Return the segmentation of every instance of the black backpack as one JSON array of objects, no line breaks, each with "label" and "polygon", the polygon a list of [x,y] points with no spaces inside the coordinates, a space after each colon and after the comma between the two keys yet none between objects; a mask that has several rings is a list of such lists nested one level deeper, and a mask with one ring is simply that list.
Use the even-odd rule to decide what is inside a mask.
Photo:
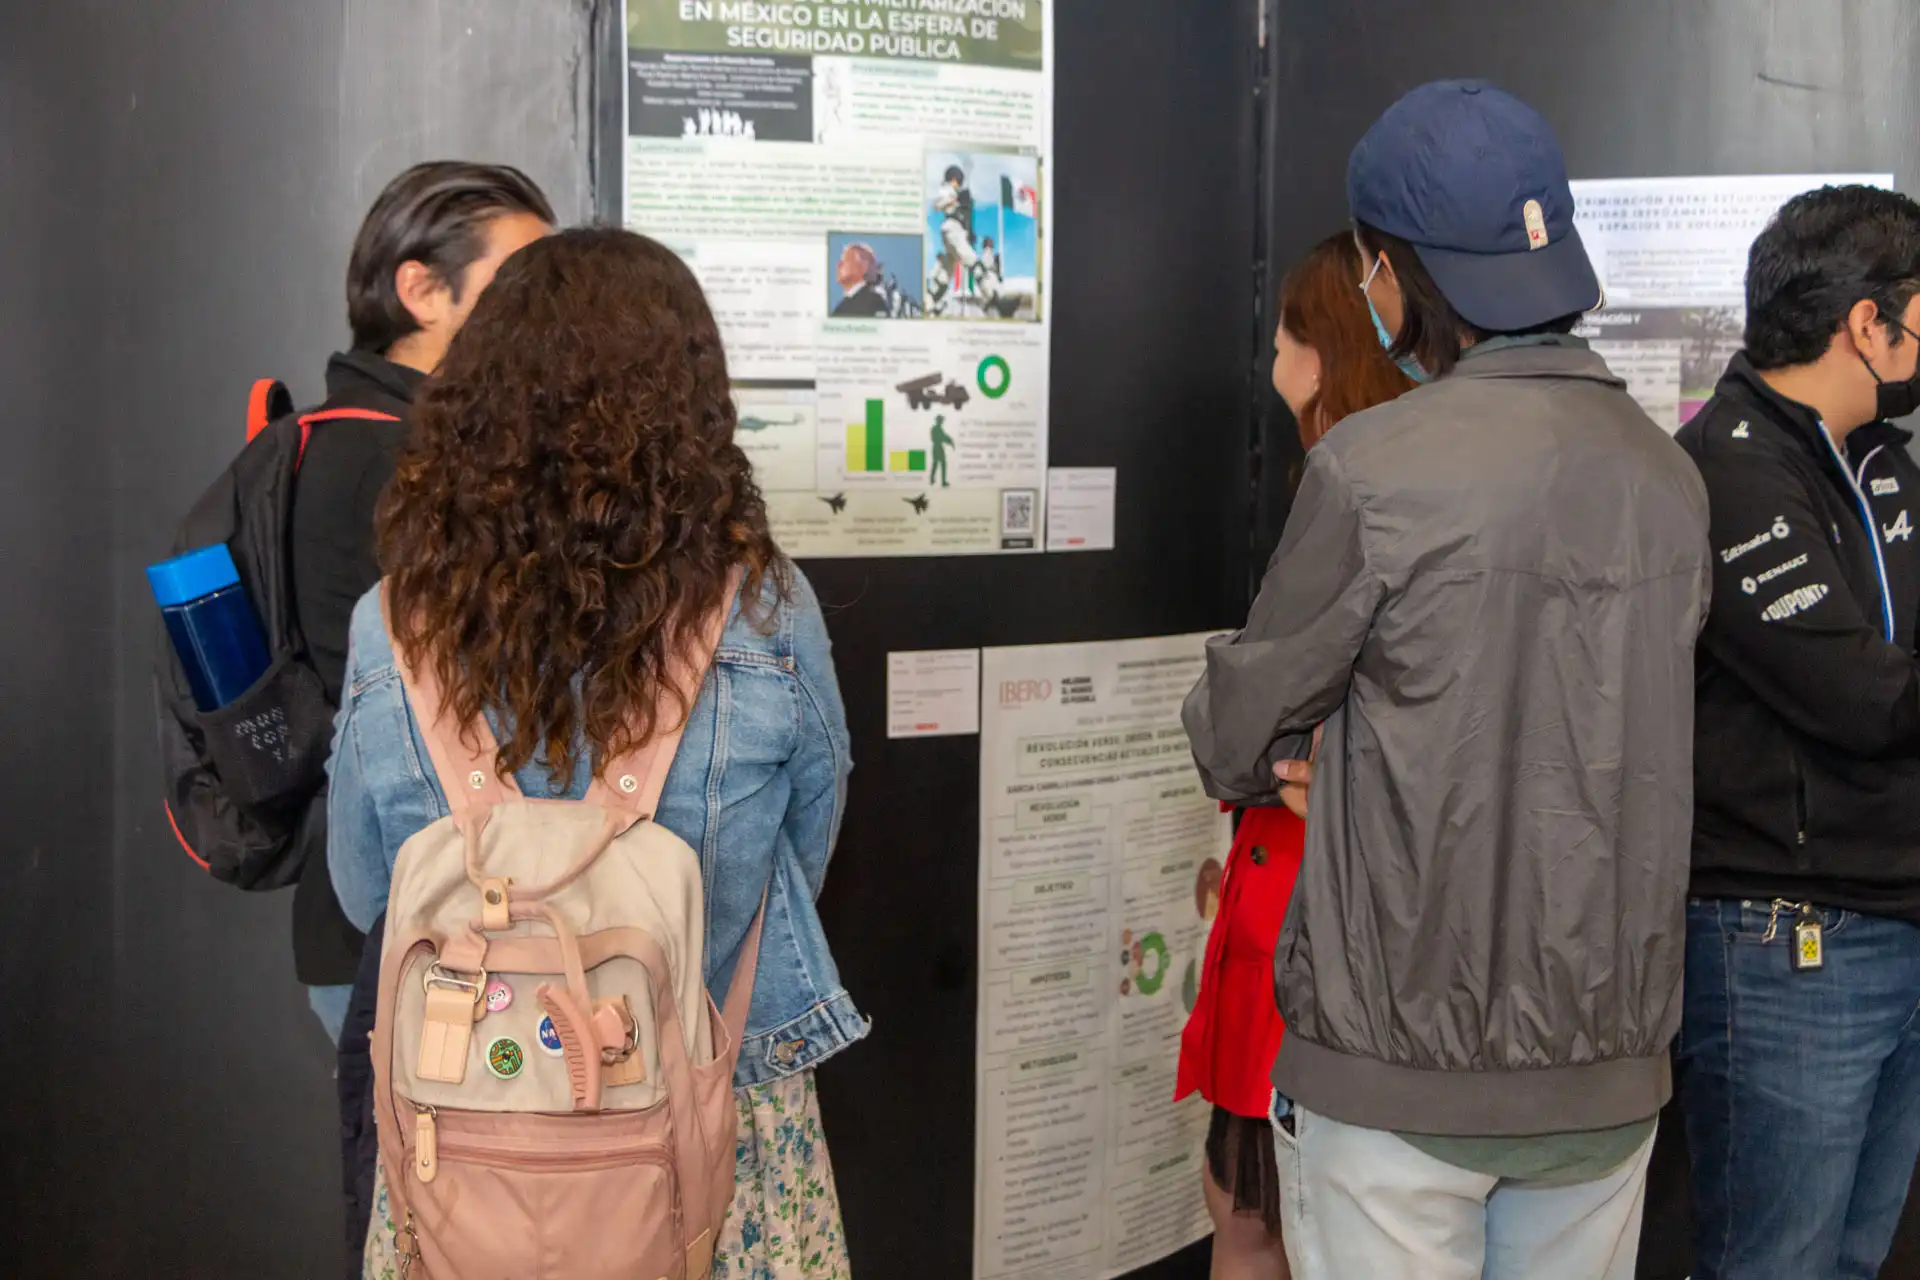
[{"label": "black backpack", "polygon": [[158,625],[155,683],[166,809],[173,832],[190,857],[216,878],[248,890],[272,890],[295,883],[308,856],[325,857],[325,805],[315,803],[325,789],[325,763],[331,746],[332,710],[295,618],[289,537],[294,480],[314,424],[340,418],[398,421],[393,415],[353,407],[299,415],[282,383],[264,379],[252,389],[246,447],[195,504],[177,533],[171,554],[226,542],[268,642],[272,662],[258,681],[234,702],[213,712],[200,712],[164,625]]}]

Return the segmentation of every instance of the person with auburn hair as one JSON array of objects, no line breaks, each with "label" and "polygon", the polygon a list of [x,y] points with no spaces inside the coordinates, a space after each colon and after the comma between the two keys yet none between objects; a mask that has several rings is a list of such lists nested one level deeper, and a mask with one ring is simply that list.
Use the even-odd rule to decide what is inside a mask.
[{"label": "person with auburn hair", "polygon": [[[1272,990],[1274,947],[1299,868],[1304,845],[1305,792],[1289,786],[1273,805],[1243,807],[1221,884],[1196,1002],[1183,1034],[1175,1098],[1197,1091],[1213,1105],[1202,1180],[1214,1228],[1212,1280],[1280,1280],[1289,1274],[1282,1239],[1275,1156],[1268,1117],[1271,1088],[1268,1076],[1284,1032]],[[1412,387],[1375,340],[1364,303],[1353,286],[1363,262],[1350,234],[1339,233],[1317,244],[1288,274],[1281,287],[1272,384],[1294,416],[1303,448],[1311,449],[1343,418],[1395,398]]]},{"label": "person with auburn hair", "polygon": [[[378,590],[358,603],[334,756],[329,861],[344,909],[364,929],[382,913],[400,845],[449,811],[396,665],[395,643],[414,667],[432,670],[458,723],[485,716],[499,743],[498,765],[529,795],[580,800],[606,761],[684,720],[684,735],[653,819],[701,853],[707,912],[704,981],[720,1001],[764,895],[767,904],[757,977],[735,1078],[739,1123],[736,1197],[712,1267],[715,1279],[827,1280],[849,1275],[835,1185],[820,1125],[812,1068],[865,1035],[867,1025],[842,987],[815,906],[840,822],[850,767],[848,733],[821,609],[806,579],[776,547],[747,458],[735,442],[736,416],[720,334],[693,273],[662,245],[622,230],[568,230],[524,248],[500,269],[426,391],[417,424],[380,509],[380,547],[395,641],[390,643]],[[712,665],[696,693],[675,687],[675,662],[723,607],[729,616]],[[365,1274],[379,1277],[398,1261],[383,1179],[368,1240]],[[675,724],[652,711],[661,693]]]}]

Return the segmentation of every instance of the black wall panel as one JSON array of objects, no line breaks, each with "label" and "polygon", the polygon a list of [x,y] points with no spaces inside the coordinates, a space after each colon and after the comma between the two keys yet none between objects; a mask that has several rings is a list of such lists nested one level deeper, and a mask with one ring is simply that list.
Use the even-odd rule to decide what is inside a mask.
[{"label": "black wall panel", "polygon": [[[1613,0],[1604,3],[1516,4],[1503,0],[1268,0],[1271,89],[1265,109],[1266,213],[1275,276],[1320,238],[1348,224],[1344,184],[1347,151],[1399,94],[1430,79],[1488,77],[1536,106],[1552,121],[1575,178],[1758,173],[1893,172],[1903,191],[1920,192],[1920,90],[1913,73],[1920,51],[1920,7],[1907,0]],[[1686,1170],[1679,1116],[1668,1110],[1648,1193],[1641,1275],[1648,1280],[1679,1280],[1689,1272]],[[1300,453],[1292,422],[1269,387],[1261,388],[1260,429],[1265,478],[1258,489],[1257,557],[1262,563],[1279,538],[1286,511],[1285,469]],[[1884,1278],[1920,1278],[1920,1216],[1915,1199]],[[1269,333],[1276,318],[1269,296],[1262,327]]]},{"label": "black wall panel", "polygon": [[[819,561],[804,564],[825,602],[854,735],[855,772],[846,826],[822,906],[846,986],[876,1023],[870,1039],[821,1073],[823,1102],[857,1275],[955,1280],[970,1275],[979,749],[975,738],[888,742],[883,735],[888,651],[1076,641],[1177,633],[1231,625],[1245,610],[1244,444],[1250,412],[1248,358],[1252,321],[1254,5],[1248,0],[1104,0],[1058,7],[1051,459],[1058,466],[1118,466],[1117,552],[941,560]],[[1191,1255],[1141,1275],[1203,1276],[1204,1260]]]},{"label": "black wall panel", "polygon": [[451,153],[524,165],[570,219],[589,214],[589,6],[567,0],[6,1],[0,4],[0,509],[0,780],[1,932],[9,1087],[0,1115],[0,1272],[26,1277],[332,1277],[341,1273],[341,1206],[330,1050],[291,973],[287,894],[243,895],[206,879],[175,845],[160,808],[149,678],[152,607],[140,566],[164,553],[175,522],[243,439],[246,387],[254,376],[277,375],[317,397],[325,354],[345,343],[344,274],[348,242],[373,195],[405,164]]}]

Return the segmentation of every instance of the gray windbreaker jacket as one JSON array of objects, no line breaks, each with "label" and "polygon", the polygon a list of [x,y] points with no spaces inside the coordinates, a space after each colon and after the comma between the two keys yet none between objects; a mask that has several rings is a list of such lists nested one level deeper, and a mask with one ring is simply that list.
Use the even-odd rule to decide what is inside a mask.
[{"label": "gray windbreaker jacket", "polygon": [[1693,650],[1708,600],[1708,501],[1694,466],[1581,340],[1495,340],[1471,351],[1451,376],[1345,421],[1311,453],[1290,519],[1244,631],[1209,645],[1206,673],[1185,704],[1185,722],[1210,795],[1240,803],[1275,804],[1274,761],[1304,756],[1308,733],[1324,723],[1304,861],[1276,953],[1276,993],[1287,1031],[1273,1074],[1278,1090],[1308,1109],[1350,1124],[1435,1135],[1514,1136],[1615,1126],[1654,1116],[1671,1093],[1667,1048],[1679,1025],[1692,800]]}]

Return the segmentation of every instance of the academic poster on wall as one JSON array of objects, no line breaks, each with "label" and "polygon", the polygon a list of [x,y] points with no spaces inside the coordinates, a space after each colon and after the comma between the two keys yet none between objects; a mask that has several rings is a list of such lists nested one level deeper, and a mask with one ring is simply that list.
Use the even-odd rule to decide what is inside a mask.
[{"label": "academic poster on wall", "polygon": [[1041,550],[1046,502],[1051,288],[1053,0],[625,0],[628,49],[625,223],[678,251],[702,281],[724,336],[738,406],[741,444],[750,456],[781,546],[796,557],[982,554]]},{"label": "academic poster on wall", "polygon": [[1744,325],[1744,277],[1750,244],[1781,205],[1794,196],[1823,185],[1856,183],[1892,187],[1892,175],[1780,175],[1574,180],[1575,222],[1604,287],[1606,307],[1590,315],[1581,330],[1652,418],[1669,431],[1676,431],[1704,405],[1732,355],[1741,348]]},{"label": "academic poster on wall", "polygon": [[1123,1274],[1203,1238],[1210,1229],[1200,1183],[1209,1108],[1197,1095],[1173,1102],[1180,1034],[1195,999],[1230,833],[1226,818],[1201,790],[1179,714],[1182,701],[1203,671],[1204,634],[1100,643],[988,649],[983,653],[974,1277],[978,1280],[1098,1280]]}]

